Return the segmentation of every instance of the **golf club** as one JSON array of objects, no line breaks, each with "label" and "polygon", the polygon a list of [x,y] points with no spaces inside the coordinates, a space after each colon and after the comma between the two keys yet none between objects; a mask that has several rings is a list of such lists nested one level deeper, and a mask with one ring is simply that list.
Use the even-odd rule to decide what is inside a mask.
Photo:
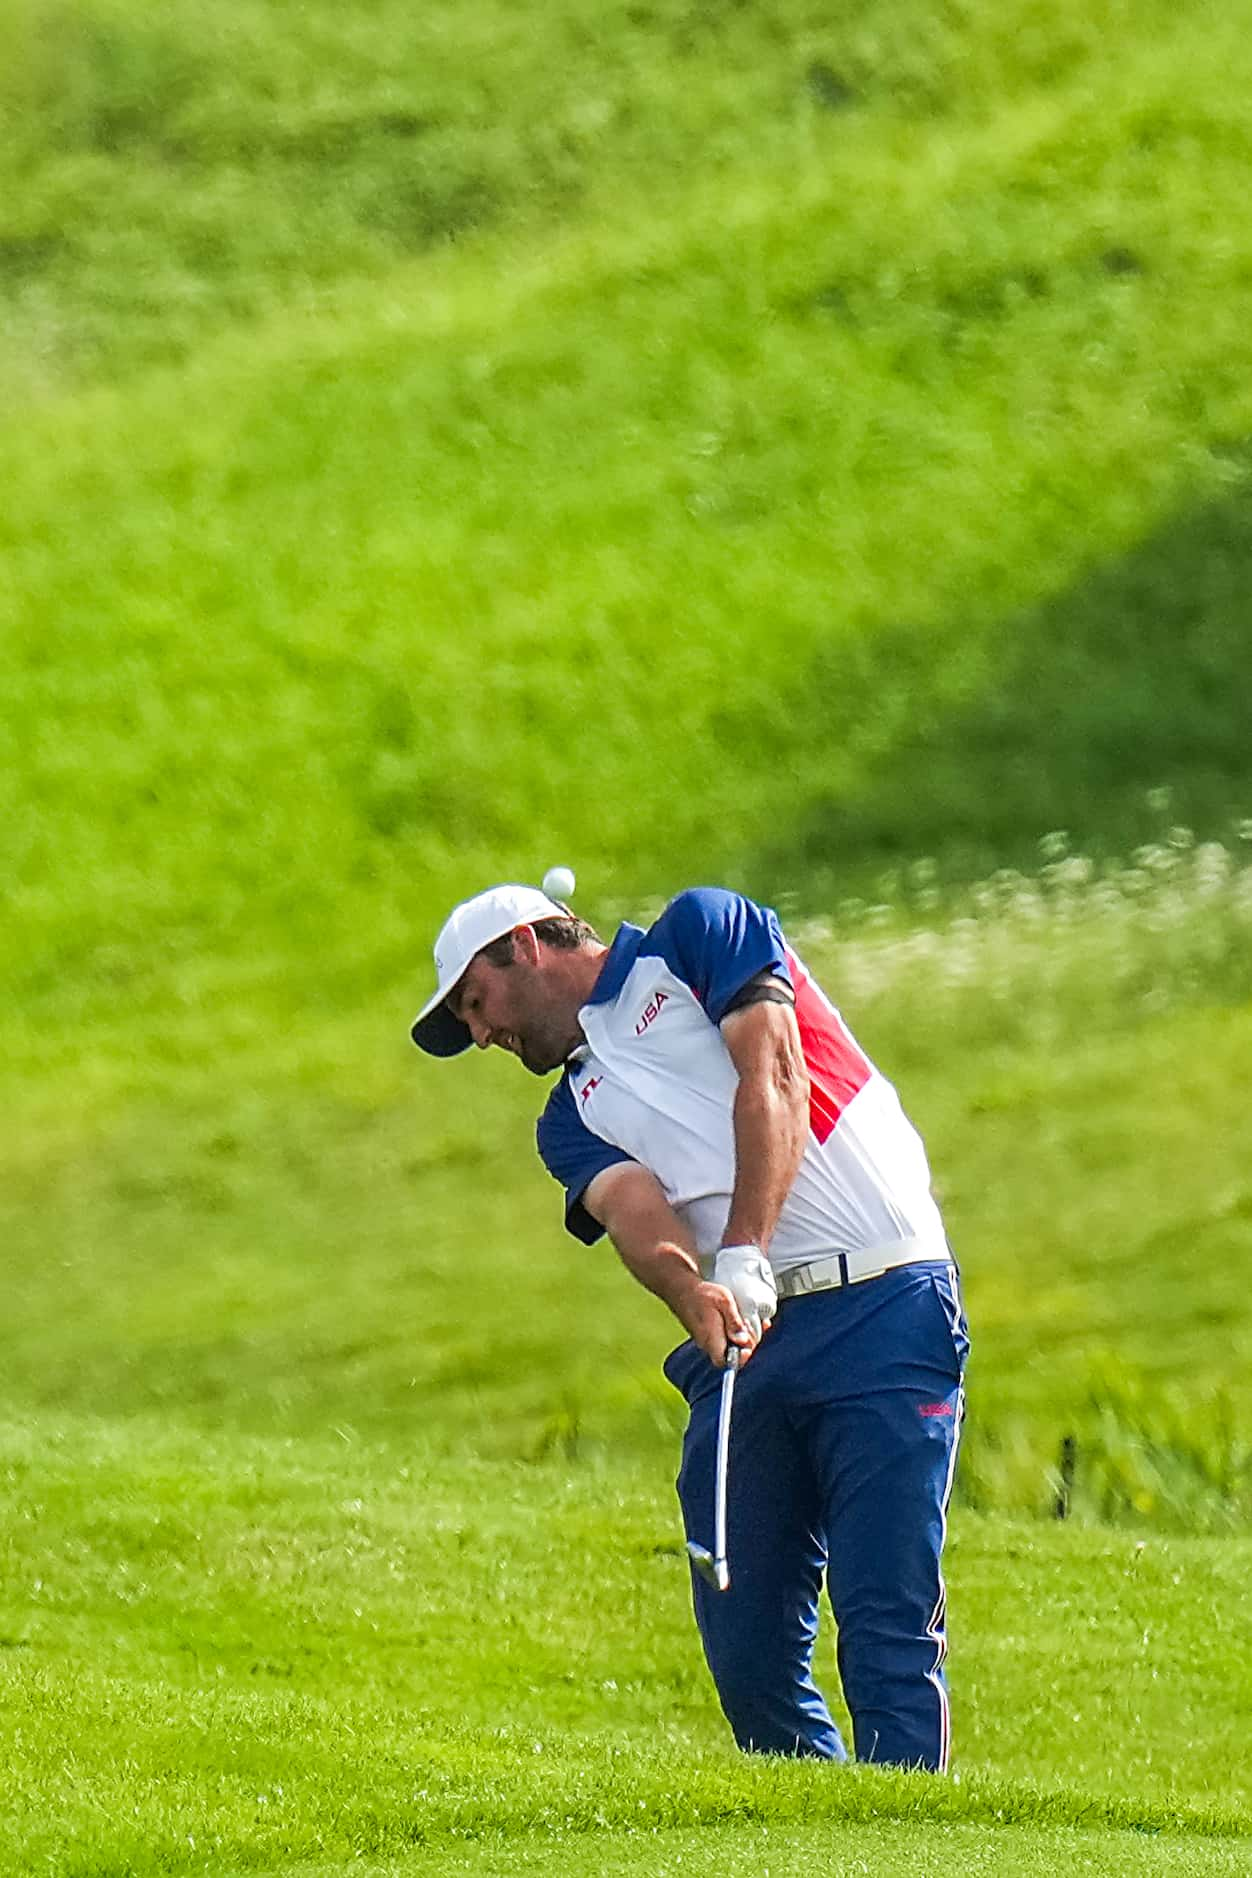
[{"label": "golf club", "polygon": [[715,1548],[714,1553],[693,1541],[687,1541],[687,1550],[693,1566],[710,1585],[722,1592],[729,1589],[730,1580],[727,1556],[726,1519],[727,1473],[731,1413],[735,1381],[741,1358],[740,1347],[730,1345],[727,1350],[722,1379],[717,1438],[715,1501]]}]

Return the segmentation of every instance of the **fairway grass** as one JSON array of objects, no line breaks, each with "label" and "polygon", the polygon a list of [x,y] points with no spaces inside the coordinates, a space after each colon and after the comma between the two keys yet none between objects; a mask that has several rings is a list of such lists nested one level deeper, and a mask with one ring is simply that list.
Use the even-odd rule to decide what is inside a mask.
[{"label": "fairway grass", "polygon": [[[1144,1878],[1160,1872],[1170,1878],[1207,1878],[1207,1874],[1247,1874],[1248,1845],[1162,1838],[1160,1834],[1028,1827],[955,1825],[947,1821],[901,1824],[861,1821],[845,1828],[827,1823],[801,1828],[721,1826],[697,1830],[629,1829],[621,1834],[599,1833],[592,1840],[551,1839],[441,1848],[437,1853],[364,1868],[365,1878],[398,1878],[407,1873],[466,1874],[466,1878],[510,1878],[513,1873],[553,1874],[557,1878],[704,1878],[727,1871],[763,1878],[1057,1878],[1058,1873],[1092,1873],[1104,1878]],[[341,1878],[346,1866],[300,1868],[296,1878]]]},{"label": "fairway grass", "polygon": [[[1096,1873],[1102,1878],[1142,1878],[1159,1873],[1169,1878],[1207,1878],[1208,1874],[1246,1875],[1248,1846],[1174,1840],[1094,1830],[965,1826],[931,1822],[921,1826],[863,1822],[851,1827],[824,1825],[800,1829],[722,1826],[695,1831],[636,1829],[620,1835],[600,1833],[593,1840],[444,1847],[436,1853],[381,1865],[351,1866],[361,1878],[397,1878],[410,1873],[466,1874],[467,1878],[512,1878],[512,1874],[552,1874],[554,1878],[701,1878],[730,1871],[761,1878],[1054,1878],[1060,1873]],[[347,1866],[281,1867],[294,1878],[345,1878]]]},{"label": "fairway grass", "polygon": [[[167,1425],[94,1421],[0,1429],[4,1590],[0,1613],[0,1740],[8,1772],[0,1825],[4,1867],[65,1873],[325,1869],[524,1870],[551,1854],[553,1870],[653,1871],[665,1846],[676,1862],[731,1828],[732,1844],[764,1854],[777,1833],[781,1870],[803,1874],[823,1843],[900,1868],[951,1833],[952,1858],[1018,1859],[1001,1869],[1044,1872],[1050,1847],[1129,1871],[1146,1834],[1174,1872],[1237,1870],[1230,1841],[1248,1834],[1246,1578],[1252,1542],[1154,1539],[961,1515],[948,1555],[959,1780],[741,1758],[732,1749],[697,1650],[673,1493],[661,1470],[447,1461],[413,1447],[196,1436]],[[834,1689],[830,1625],[819,1645],[822,1678]]]}]

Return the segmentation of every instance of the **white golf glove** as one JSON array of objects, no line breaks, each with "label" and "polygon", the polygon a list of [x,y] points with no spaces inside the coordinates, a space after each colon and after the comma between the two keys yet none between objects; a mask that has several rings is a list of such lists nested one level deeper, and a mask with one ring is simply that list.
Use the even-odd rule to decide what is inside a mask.
[{"label": "white golf glove", "polygon": [[717,1253],[712,1280],[730,1291],[755,1340],[759,1340],[764,1327],[773,1319],[777,1305],[777,1288],[771,1265],[755,1244],[723,1248]]}]

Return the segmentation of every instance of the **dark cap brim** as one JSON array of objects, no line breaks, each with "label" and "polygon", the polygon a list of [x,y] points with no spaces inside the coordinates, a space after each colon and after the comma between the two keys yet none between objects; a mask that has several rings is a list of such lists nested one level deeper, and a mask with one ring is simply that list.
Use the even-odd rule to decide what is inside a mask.
[{"label": "dark cap brim", "polygon": [[411,1039],[423,1051],[435,1057],[448,1058],[464,1052],[471,1047],[473,1039],[468,1027],[452,1013],[445,1002],[441,1002],[417,1018],[411,1027]]}]

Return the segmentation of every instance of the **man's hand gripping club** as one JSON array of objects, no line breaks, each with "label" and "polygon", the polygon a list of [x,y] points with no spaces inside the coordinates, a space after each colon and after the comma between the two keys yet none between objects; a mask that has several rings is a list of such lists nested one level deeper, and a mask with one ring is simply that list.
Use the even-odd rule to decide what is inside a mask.
[{"label": "man's hand gripping club", "polygon": [[735,1347],[740,1351],[742,1360],[746,1361],[755,1349],[769,1323],[755,1314],[750,1317],[742,1310],[733,1289],[716,1279],[702,1280],[697,1270],[690,1270],[688,1281],[675,1289],[666,1300],[688,1334],[714,1365],[720,1368],[725,1366],[728,1348]]},{"label": "man's hand gripping club", "polygon": [[750,1330],[753,1347],[771,1323],[777,1309],[778,1293],[772,1268],[758,1246],[738,1245],[720,1249],[715,1260],[713,1282],[730,1292],[744,1325]]},{"label": "man's hand gripping club", "polygon": [[769,1327],[777,1309],[777,1290],[771,1266],[755,1245],[723,1248],[717,1255],[712,1280],[698,1282],[673,1306],[692,1338],[716,1366],[725,1367],[728,1346],[737,1346],[746,1361]]}]

